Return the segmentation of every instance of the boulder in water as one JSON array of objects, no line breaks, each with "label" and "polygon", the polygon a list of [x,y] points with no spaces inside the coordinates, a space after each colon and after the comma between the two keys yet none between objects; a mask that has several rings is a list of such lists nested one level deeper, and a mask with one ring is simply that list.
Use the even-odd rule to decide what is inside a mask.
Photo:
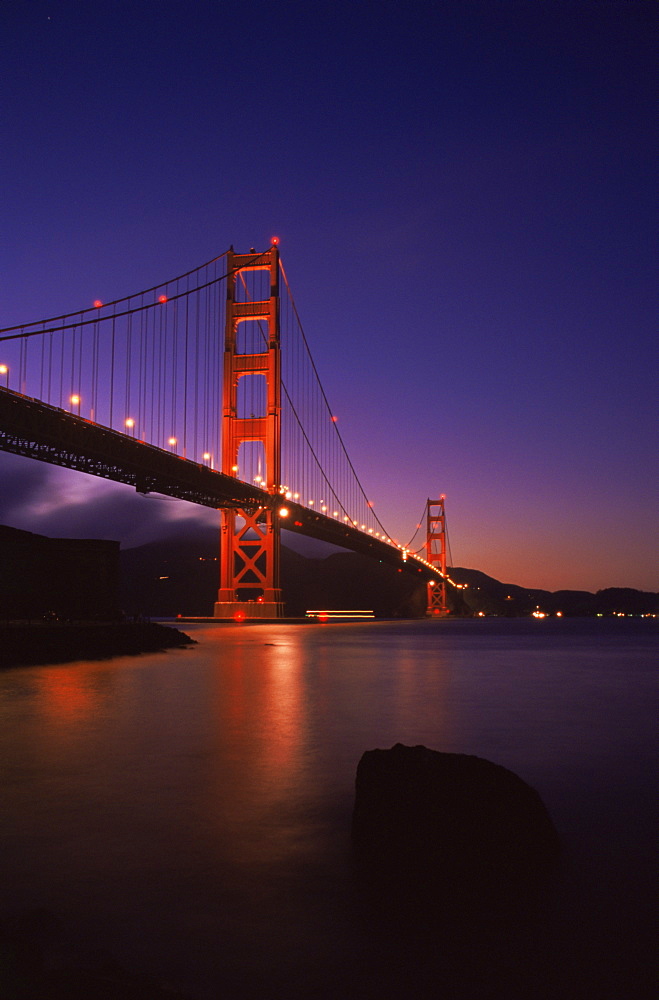
[{"label": "boulder in water", "polygon": [[353,847],[360,871],[384,899],[424,901],[433,905],[443,905],[447,898],[475,899],[539,887],[553,867],[560,853],[559,838],[547,811],[537,792],[510,770],[476,756],[438,752],[422,746],[409,747],[398,744],[388,750],[374,749],[363,754],[358,766],[352,828]]}]

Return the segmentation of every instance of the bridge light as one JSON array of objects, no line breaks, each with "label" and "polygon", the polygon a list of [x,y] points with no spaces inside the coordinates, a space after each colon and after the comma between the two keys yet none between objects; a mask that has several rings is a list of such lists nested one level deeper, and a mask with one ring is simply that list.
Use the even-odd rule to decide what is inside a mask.
[{"label": "bridge light", "polygon": [[0,364],[0,374],[6,376],[6,388],[8,388],[9,371],[9,367],[5,364]]},{"label": "bridge light", "polygon": [[333,511],[333,515],[331,516],[338,517],[339,515],[338,511]]},{"label": "bridge light", "polygon": [[260,475],[256,475],[254,478],[254,482],[256,483],[260,483],[262,482],[262,478]]},{"label": "bridge light", "polygon": [[314,502],[313,498],[308,501],[308,505],[311,506],[313,506]]},{"label": "bridge light", "polygon": [[279,508],[278,513],[280,517],[286,517],[289,515],[289,511],[286,507],[283,507]]},{"label": "bridge light", "polygon": [[296,500],[300,499],[299,498],[299,493],[294,493],[293,495],[293,499]]},{"label": "bridge light", "polygon": [[337,421],[338,423],[338,417],[334,415],[331,418],[332,422],[336,423]]},{"label": "bridge light", "polygon": [[100,309],[103,305],[102,301],[98,299],[95,299],[93,303],[94,308]]},{"label": "bridge light", "polygon": [[271,245],[276,247],[279,243],[279,238],[275,236],[274,235],[271,239]]},{"label": "bridge light", "polygon": [[70,396],[70,402],[72,406],[77,407],[77,412],[80,416],[80,408],[81,398],[78,394],[74,394]]},{"label": "bridge light", "polygon": [[233,465],[231,468],[231,471],[236,474],[237,474],[239,470],[237,465]]},{"label": "bridge light", "polygon": [[166,295],[160,295],[158,299],[158,303],[165,304],[168,300],[168,299]]}]

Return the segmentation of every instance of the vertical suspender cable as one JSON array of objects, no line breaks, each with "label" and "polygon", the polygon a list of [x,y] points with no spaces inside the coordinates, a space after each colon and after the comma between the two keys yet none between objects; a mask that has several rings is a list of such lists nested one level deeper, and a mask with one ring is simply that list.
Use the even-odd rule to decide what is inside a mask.
[{"label": "vertical suspender cable", "polygon": [[132,372],[132,313],[128,318],[126,340],[126,360],[125,364],[126,372],[126,389],[124,409],[124,428],[126,425],[126,420],[129,418],[133,419],[131,413],[131,394]]},{"label": "vertical suspender cable", "polygon": [[[183,430],[184,448],[187,448],[188,440],[187,441],[188,409],[188,360],[189,338],[189,304],[190,298],[188,293],[185,298],[185,321],[184,344],[184,363],[183,396]],[[189,291],[189,275],[187,280],[187,291]]]},{"label": "vertical suspender cable", "polygon": [[114,382],[115,352],[115,327],[116,319],[113,314],[111,333],[111,350],[110,373],[110,385],[109,408],[109,422],[108,426],[112,427],[113,425]]}]

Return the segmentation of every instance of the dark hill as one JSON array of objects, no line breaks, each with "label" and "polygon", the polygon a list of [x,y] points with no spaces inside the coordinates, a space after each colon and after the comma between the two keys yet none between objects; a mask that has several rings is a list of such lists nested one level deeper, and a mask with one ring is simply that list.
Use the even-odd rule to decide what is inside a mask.
[{"label": "dark hill", "polygon": [[[323,559],[306,557],[284,546],[282,550],[282,584],[286,601],[286,614],[291,617],[303,616],[307,609],[371,609],[380,617],[414,617],[424,613],[425,591],[411,576],[352,552],[337,552]],[[219,551],[217,530],[211,529],[182,540],[165,540],[121,551],[121,607],[127,615],[163,616],[212,616],[219,582]]]},{"label": "dark hill", "polygon": [[553,615],[559,612],[567,616],[609,615],[618,613],[638,615],[659,613],[659,594],[624,588],[609,588],[595,593],[571,590],[549,591],[525,588],[512,584],[503,583],[477,570],[455,567],[450,570],[452,579],[457,583],[466,585],[459,595],[449,596],[449,603],[454,600],[456,612],[461,608],[463,613],[470,614],[484,613],[508,616],[527,616],[537,608]]},{"label": "dark hill", "polygon": [[[322,558],[309,558],[283,545],[282,552],[282,583],[288,617],[300,617],[309,609],[349,609],[372,610],[379,617],[422,617],[425,612],[425,587],[408,574],[355,553],[339,551]],[[209,528],[180,540],[169,539],[121,551],[121,607],[128,615],[163,616],[212,616],[219,582],[219,547],[217,529]],[[457,615],[492,614],[507,616],[527,616],[538,607],[547,613],[580,616],[599,614],[646,614],[659,612],[659,595],[621,588],[610,588],[597,593],[563,590],[554,593],[503,583],[477,570],[456,567],[450,570],[453,581],[467,586],[460,589],[448,588],[448,602],[452,613]]]},{"label": "dark hill", "polygon": [[212,616],[219,581],[219,543],[217,530],[211,529],[182,539],[167,539],[124,550],[120,552],[121,583],[120,600],[123,611],[129,615],[160,616]]}]

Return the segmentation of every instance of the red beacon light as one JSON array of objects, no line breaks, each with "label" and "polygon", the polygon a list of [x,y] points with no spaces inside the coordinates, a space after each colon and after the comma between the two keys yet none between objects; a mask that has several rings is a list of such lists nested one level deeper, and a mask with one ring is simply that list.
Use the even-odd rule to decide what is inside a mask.
[{"label": "red beacon light", "polygon": [[160,295],[158,299],[158,303],[164,304],[168,301],[168,297],[165,295]]},{"label": "red beacon light", "polygon": [[93,303],[94,308],[101,308],[103,305],[102,301],[98,299],[95,299]]},{"label": "red beacon light", "polygon": [[279,237],[275,236],[274,235],[271,239],[271,245],[276,247],[279,243]]}]

